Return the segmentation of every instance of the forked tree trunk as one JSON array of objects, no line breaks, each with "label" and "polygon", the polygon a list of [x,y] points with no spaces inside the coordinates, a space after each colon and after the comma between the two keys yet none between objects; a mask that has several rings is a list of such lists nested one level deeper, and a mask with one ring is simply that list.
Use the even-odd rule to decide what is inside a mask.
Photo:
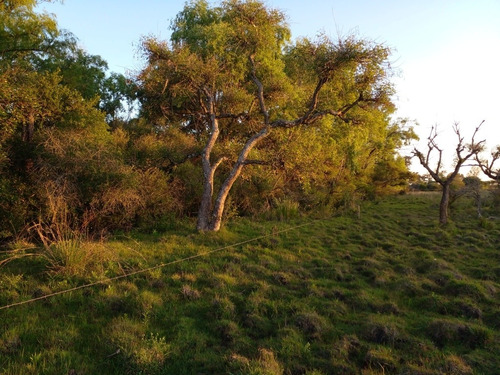
[{"label": "forked tree trunk", "polygon": [[234,183],[240,175],[244,165],[248,164],[247,158],[254,146],[269,134],[271,128],[280,127],[292,127],[312,123],[327,115],[341,116],[363,100],[362,94],[353,102],[336,111],[323,111],[315,113],[319,99],[320,90],[328,80],[325,76],[320,78],[314,91],[308,108],[304,115],[292,121],[276,120],[271,124],[265,103],[263,86],[256,74],[256,67],[253,54],[249,59],[252,69],[251,73],[253,81],[257,88],[257,97],[263,120],[261,130],[248,139],[241,151],[231,171],[223,183],[212,208],[213,184],[214,175],[217,168],[224,159],[220,159],[212,165],[210,161],[211,153],[219,134],[218,120],[215,115],[214,100],[208,91],[203,91],[207,94],[208,104],[207,109],[210,114],[211,128],[211,134],[202,155],[202,162],[204,178],[204,188],[198,216],[197,230],[202,231],[218,231],[221,225],[226,199]]},{"label": "forked tree trunk", "polygon": [[202,231],[207,230],[209,227],[211,207],[212,206],[213,184],[213,178],[214,172],[211,167],[207,168],[203,168],[204,174],[204,181],[202,198],[198,214],[198,218],[197,229]]},{"label": "forked tree trunk", "polygon": [[[483,149],[484,140],[477,142],[475,140],[475,136],[479,130],[484,121],[482,121],[473,133],[471,144],[464,145],[464,140],[460,133],[457,122],[454,126],[454,130],[458,138],[458,144],[456,148],[456,161],[453,172],[444,179],[440,174],[442,163],[442,154],[443,150],[439,148],[435,141],[437,134],[436,128],[433,127],[428,138],[428,150],[426,155],[415,148],[414,155],[417,156],[421,164],[430,174],[434,180],[442,186],[442,194],[439,213],[439,221],[441,225],[447,224],[449,211],[451,184],[458,174],[463,164],[473,156],[477,157],[478,153]],[[436,149],[438,153],[438,161],[434,170],[430,165],[430,155]],[[464,150],[467,150],[467,154],[463,155]]]},{"label": "forked tree trunk", "polygon": [[218,231],[221,226],[223,213],[228,195],[234,183],[240,175],[243,168],[247,161],[248,155],[255,145],[269,133],[269,128],[266,126],[248,140],[241,151],[231,171],[220,188],[215,201],[212,207],[212,199],[214,190],[213,185],[214,175],[217,168],[224,159],[224,158],[219,159],[214,165],[210,165],[210,154],[219,132],[217,119],[213,118],[213,124],[212,133],[202,155],[202,160],[204,179],[204,187],[198,217],[197,229],[200,231]]}]

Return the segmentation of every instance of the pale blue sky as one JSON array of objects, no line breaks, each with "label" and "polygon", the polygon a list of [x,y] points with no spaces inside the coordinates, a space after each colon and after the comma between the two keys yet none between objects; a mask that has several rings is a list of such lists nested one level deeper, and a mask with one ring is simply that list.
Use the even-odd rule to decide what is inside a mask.
[{"label": "pale blue sky", "polygon": [[[333,37],[355,33],[360,36],[385,44],[393,49],[392,61],[399,74],[394,79],[397,91],[395,100],[399,108],[398,115],[416,120],[420,125],[416,130],[424,141],[432,125],[438,124],[442,132],[442,144],[450,143],[450,156],[453,151],[455,139],[450,131],[453,123],[457,120],[461,125],[464,135],[468,136],[482,120],[486,120],[480,135],[487,140],[490,148],[500,143],[500,0],[267,0],[266,4],[284,11],[287,15],[293,38],[303,36],[314,37],[320,30]],[[62,3],[44,4],[40,7],[56,15],[59,26],[74,33],[88,53],[102,56],[109,64],[109,70],[124,73],[137,71],[142,66],[136,50],[142,35],[155,35],[168,40],[170,20],[183,8],[184,0],[66,0]]]}]

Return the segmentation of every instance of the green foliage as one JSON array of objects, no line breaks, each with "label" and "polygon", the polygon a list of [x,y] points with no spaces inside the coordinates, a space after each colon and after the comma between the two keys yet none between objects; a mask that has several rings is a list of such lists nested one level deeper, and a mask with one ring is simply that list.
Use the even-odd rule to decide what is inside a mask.
[{"label": "green foliage", "polygon": [[[281,199],[285,196],[307,209],[337,205],[348,195],[352,197],[373,197],[377,194],[403,188],[410,178],[405,160],[396,154],[396,149],[416,136],[403,120],[392,124],[389,116],[395,110],[390,98],[394,91],[390,82],[391,72],[388,62],[390,51],[387,47],[353,37],[335,42],[323,35],[314,40],[302,39],[290,44],[290,33],[283,13],[260,2],[233,0],[212,7],[207,1],[190,1],[173,21],[171,43],[153,38],[144,39],[141,47],[148,64],[137,77],[143,116],[152,123],[157,133],[184,132],[200,151],[204,149],[210,136],[216,134],[208,162],[214,170],[216,187],[221,185],[232,169],[247,164],[254,164],[260,167],[246,167],[240,176],[244,182],[237,182],[231,194],[231,201],[241,212],[254,214],[270,208],[274,199]],[[265,128],[266,138],[251,146],[252,150],[244,157],[252,160],[248,163],[238,158],[246,142]],[[217,118],[220,132],[215,133],[209,121],[211,114]],[[216,174],[214,166],[217,159],[224,160]],[[264,201],[256,195],[265,192]]]},{"label": "green foliage", "polygon": [[[118,228],[128,228],[140,221],[149,221],[160,216],[176,211],[161,177],[153,169],[136,170],[125,163],[128,138],[121,130],[111,134],[105,119],[116,126],[124,101],[133,99],[131,86],[123,76],[115,74],[106,77],[107,63],[98,56],[89,55],[78,47],[76,38],[69,33],[59,31],[55,21],[51,16],[34,12],[38,1],[1,1],[0,6],[0,144],[0,239],[35,231],[25,230],[35,223],[44,226],[44,231],[65,233],[70,235],[84,233],[92,235]],[[138,212],[147,205],[159,207],[143,215]],[[158,203],[158,196],[150,193],[156,190],[167,197]],[[146,184],[140,186],[142,176]]]},{"label": "green foliage", "polygon": [[288,221],[293,219],[297,219],[300,216],[299,205],[298,203],[292,200],[286,199],[282,199],[284,200],[275,201],[272,207],[269,212],[266,216],[271,220],[284,221]]},{"label": "green foliage", "polygon": [[[57,147],[77,147],[66,143],[73,137],[76,142],[85,134],[93,134],[94,140],[106,135],[107,127],[101,114],[93,108],[93,103],[84,101],[78,93],[60,84],[60,75],[50,73],[40,73],[19,69],[10,69],[4,75],[9,85],[0,87],[0,116],[4,117],[2,137],[0,144],[5,151],[4,163],[0,166],[5,172],[2,176],[3,186],[8,186],[17,193],[15,197],[9,196],[8,192],[2,192],[2,203],[11,214],[2,218],[2,226],[19,231],[23,224],[35,220],[44,205],[41,201],[45,183],[50,184],[50,171],[56,169],[45,156],[49,150],[63,152]],[[68,186],[67,181],[60,181],[61,186]],[[61,139],[68,134],[68,139]],[[80,138],[75,136],[80,132]],[[56,179],[62,176],[52,176]]]},{"label": "green foliage", "polygon": [[55,21],[52,16],[45,14],[35,14],[34,7],[42,1],[34,0],[6,0],[0,2],[0,70],[2,70],[12,63],[19,64],[25,59],[29,59],[38,53],[42,53],[50,50],[52,42],[59,34]]},{"label": "green foliage", "polygon": [[96,102],[96,107],[106,113],[106,121],[117,128],[120,118],[132,107],[135,96],[135,86],[121,74],[113,73],[107,75],[108,64],[99,56],[91,55],[78,47],[76,38],[67,32],[59,37],[54,47],[48,55],[33,61],[37,71],[45,71],[61,74],[61,84],[80,93],[85,100],[92,100]]},{"label": "green foliage", "polygon": [[[7,239],[25,233],[34,224],[42,225],[48,233],[55,228],[70,235],[81,233],[92,236],[135,228],[151,232],[168,228],[178,217],[196,215],[202,194],[203,174],[199,169],[200,156],[210,133],[201,93],[213,94],[216,115],[220,115],[221,133],[211,158],[226,158],[215,177],[215,187],[221,186],[248,137],[263,127],[262,109],[257,103],[253,70],[262,84],[270,121],[287,121],[304,116],[318,81],[323,84],[313,116],[332,108],[341,112],[295,128],[277,129],[250,153],[255,165],[246,167],[232,191],[225,213],[227,219],[245,215],[266,215],[288,219],[299,217],[299,211],[321,209],[325,211],[402,186],[408,179],[405,162],[394,151],[414,135],[404,122],[390,123],[392,88],[389,81],[391,71],[387,63],[390,51],[384,46],[350,37],[336,43],[323,35],[314,40],[304,39],[292,42],[285,14],[258,1],[230,0],[214,6],[205,1],[190,1],[171,23],[172,35],[169,43],[153,38],[144,38],[142,48],[148,63],[135,82],[115,73],[107,74],[107,63],[100,57],[89,54],[78,47],[77,38],[69,32],[60,32],[53,17],[35,12],[39,1],[17,0],[0,2],[0,239]],[[122,116],[135,100],[137,94],[141,102],[141,117],[127,122]]]}]

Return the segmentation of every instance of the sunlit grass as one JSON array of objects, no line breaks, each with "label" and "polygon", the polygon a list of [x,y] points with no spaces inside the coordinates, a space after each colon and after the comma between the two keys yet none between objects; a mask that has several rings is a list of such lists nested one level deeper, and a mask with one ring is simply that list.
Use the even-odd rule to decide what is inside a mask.
[{"label": "sunlit grass", "polygon": [[[237,218],[219,233],[198,234],[185,223],[164,233],[119,235],[95,246],[111,253],[97,266],[94,260],[82,268],[64,268],[66,272],[55,272],[51,262],[36,258],[20,258],[0,268],[0,302],[5,305],[93,281],[98,277],[113,276],[202,253],[255,237],[268,236],[258,240],[184,262],[172,264],[130,277],[3,311],[0,341],[0,374],[305,374],[495,374],[500,366],[500,226],[495,208],[485,205],[486,223],[476,217],[473,203],[466,201],[458,202],[451,215],[453,222],[447,227],[440,227],[437,220],[437,196],[431,194],[391,197],[363,204],[359,212],[350,212],[313,222],[283,213],[276,221],[262,221]],[[310,223],[293,231],[278,233],[286,227]]]}]

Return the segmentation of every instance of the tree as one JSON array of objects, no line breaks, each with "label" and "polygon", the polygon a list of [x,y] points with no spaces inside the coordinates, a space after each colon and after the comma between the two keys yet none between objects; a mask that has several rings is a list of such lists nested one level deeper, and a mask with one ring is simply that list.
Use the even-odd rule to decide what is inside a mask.
[{"label": "tree", "polygon": [[[444,225],[448,222],[451,186],[465,162],[478,154],[482,150],[485,140],[476,141],[475,137],[481,126],[484,121],[474,130],[470,144],[465,144],[459,128],[458,123],[454,124],[453,129],[458,138],[458,143],[455,150],[455,164],[452,172],[445,177],[442,173],[442,156],[443,150],[436,144],[437,131],[437,127],[432,127],[427,143],[428,149],[425,155],[416,148],[414,148],[413,153],[419,160],[420,164],[428,171],[431,176],[442,188],[442,195],[440,203],[439,218],[440,224]],[[438,159],[434,169],[431,165],[431,154],[436,150],[438,154]]]},{"label": "tree", "polygon": [[496,168],[495,165],[496,161],[500,158],[500,146],[497,146],[496,150],[491,153],[491,161],[480,159],[478,154],[476,156],[476,160],[480,169],[486,176],[495,181],[500,182],[500,168]]},{"label": "tree", "polygon": [[69,87],[79,92],[85,100],[96,100],[95,106],[106,113],[107,124],[116,124],[120,122],[121,118],[126,111],[126,107],[130,109],[135,98],[135,87],[130,80],[126,79],[124,75],[112,72],[108,74],[108,63],[99,56],[89,54],[78,46],[78,39],[70,32],[64,30],[52,43],[50,53],[38,54],[31,59],[36,71],[57,73],[62,77],[61,84]]},{"label": "tree", "polygon": [[[118,134],[111,134],[99,104],[117,100],[112,95],[118,90],[110,84],[122,78],[112,75],[108,84],[105,71],[107,64],[100,57],[89,55],[77,47],[76,39],[69,33],[61,33],[52,17],[46,14],[37,14],[34,9],[41,2],[34,0],[0,0],[0,240],[18,231],[26,224],[36,220],[44,221],[50,229],[53,224],[71,217],[72,228],[80,227],[90,233],[90,226],[97,227],[96,220],[89,221],[87,212],[98,212],[95,216],[102,222],[106,221],[106,215],[126,213],[123,204],[132,189],[124,189],[113,196],[108,192],[118,190],[117,186],[129,184],[134,171],[124,165],[122,147],[123,141]],[[118,104],[109,107],[114,116]],[[98,100],[105,88],[104,100]],[[109,209],[114,204],[115,210]]]},{"label": "tree", "polygon": [[[347,129],[362,129],[371,122],[385,128],[393,106],[390,100],[392,88],[389,82],[389,48],[351,37],[334,42],[322,35],[317,41],[300,40],[293,44],[288,43],[290,35],[283,12],[268,8],[259,1],[227,0],[218,7],[210,7],[205,0],[189,2],[173,22],[171,44],[152,38],[145,39],[142,45],[148,64],[138,77],[143,114],[162,131],[171,128],[178,128],[204,143],[201,159],[203,178],[203,189],[198,216],[197,229],[203,231],[219,231],[228,194],[245,166],[252,164],[263,165],[267,161],[251,158],[259,154],[259,146],[264,147],[273,133],[312,128],[335,130],[341,126]],[[216,193],[215,176],[219,166],[226,171]]]},{"label": "tree", "polygon": [[33,101],[36,89],[31,89],[39,80],[34,77],[31,62],[35,55],[45,53],[50,50],[53,42],[59,34],[56,24],[53,18],[46,14],[41,15],[34,12],[34,7],[40,2],[36,0],[1,0],[0,5],[0,118],[1,122],[0,129],[0,169],[7,158],[6,143],[14,134],[18,124],[22,123],[22,130],[25,137],[30,137],[35,115],[32,109],[28,103]]},{"label": "tree", "polygon": [[[416,178],[416,174],[409,171],[408,167],[410,163],[410,158],[398,155],[394,155],[394,150],[399,149],[404,145],[408,146],[412,140],[417,140],[418,136],[414,132],[412,127],[406,127],[406,120],[402,120],[400,124],[393,124],[387,128],[387,135],[383,143],[380,147],[380,156],[376,162],[373,170],[370,183],[382,193],[390,193],[395,190],[399,190],[406,189],[410,181]],[[378,149],[374,147],[370,152],[374,152]]]},{"label": "tree", "polygon": [[34,8],[42,1],[36,0],[0,0],[0,67],[7,65],[8,66],[14,62],[18,63],[24,59],[38,53],[44,53],[51,49],[53,43],[59,34],[55,20],[49,14],[39,14],[35,13]]},{"label": "tree", "polygon": [[481,197],[482,183],[480,179],[475,175],[471,175],[464,178],[465,189],[467,194],[473,197],[476,207],[477,214],[480,219],[482,215],[481,208]]}]

